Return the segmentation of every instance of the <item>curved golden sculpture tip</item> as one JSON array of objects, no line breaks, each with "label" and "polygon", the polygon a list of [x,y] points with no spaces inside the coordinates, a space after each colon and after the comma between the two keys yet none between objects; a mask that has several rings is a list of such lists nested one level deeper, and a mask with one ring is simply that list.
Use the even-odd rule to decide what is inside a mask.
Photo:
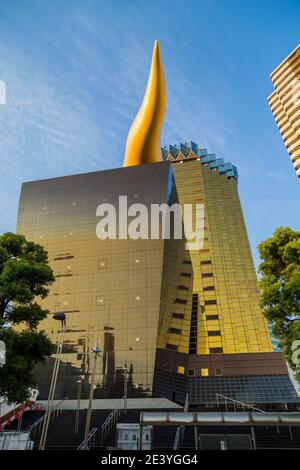
[{"label": "curved golden sculpture tip", "polygon": [[154,46],[151,67],[148,82],[143,101],[130,129],[127,139],[124,162],[123,167],[161,161],[162,157],[160,143],[160,135],[164,115],[166,100],[165,82],[164,77],[158,41],[156,40]]}]

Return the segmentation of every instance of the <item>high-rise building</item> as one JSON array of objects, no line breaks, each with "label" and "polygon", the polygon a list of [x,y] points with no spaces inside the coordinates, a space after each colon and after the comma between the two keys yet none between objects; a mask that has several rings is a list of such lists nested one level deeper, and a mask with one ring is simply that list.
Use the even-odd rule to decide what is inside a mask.
[{"label": "high-rise building", "polygon": [[[203,149],[193,142],[161,149],[157,147],[165,102],[164,82],[158,46],[156,42],[146,95],[128,136],[124,168],[114,169],[23,184],[19,207],[18,230],[29,239],[40,243],[47,249],[56,280],[42,304],[51,311],[64,310],[67,316],[67,330],[56,396],[75,398],[77,391],[76,382],[80,376],[83,382],[83,396],[87,396],[91,372],[89,353],[96,339],[100,339],[103,351],[97,368],[95,397],[121,397],[123,392],[124,374],[128,375],[128,396],[161,396],[183,403],[188,393],[191,404],[207,406],[216,404],[220,398],[218,394],[247,403],[257,403],[275,406],[299,401],[290,380],[282,354],[273,350],[268,328],[260,307],[254,267],[237,189],[237,171],[235,167]],[[139,225],[125,207],[118,212],[116,233],[105,239],[99,239],[96,230],[99,219],[98,205],[119,208],[120,196],[127,196],[128,207],[144,207],[151,212],[152,204],[177,204],[190,207],[194,222],[202,227],[202,244],[198,247],[187,244],[184,237],[147,237],[153,228],[151,219],[143,236],[127,238],[121,230],[123,218],[128,216],[129,225]],[[53,361],[39,367],[39,386],[41,399],[47,397]],[[60,333],[58,324],[50,316],[40,324],[54,342]],[[197,205],[205,208],[203,212],[197,213]]]},{"label": "high-rise building", "polygon": [[289,154],[297,175],[300,179],[300,44],[295,49],[271,74],[271,79],[274,85],[275,89],[268,99],[269,104]]}]

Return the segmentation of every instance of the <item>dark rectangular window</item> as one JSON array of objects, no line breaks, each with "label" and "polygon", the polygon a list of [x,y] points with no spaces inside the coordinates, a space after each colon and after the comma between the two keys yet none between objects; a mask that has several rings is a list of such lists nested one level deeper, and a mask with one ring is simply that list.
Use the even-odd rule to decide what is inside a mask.
[{"label": "dark rectangular window", "polygon": [[186,277],[191,277],[191,273],[181,272],[181,276]]},{"label": "dark rectangular window", "polygon": [[184,319],[184,314],[180,313],[174,313],[176,312],[172,313],[172,318],[183,319]]},{"label": "dark rectangular window", "polygon": [[199,263],[202,265],[211,265],[212,264],[211,260],[204,260]]},{"label": "dark rectangular window", "polygon": [[190,377],[195,377],[196,373],[195,375],[195,369],[188,369],[187,371],[187,375]]},{"label": "dark rectangular window", "polygon": [[218,330],[213,330],[215,331],[208,331],[208,335],[209,337],[220,336],[221,334],[222,333]]},{"label": "dark rectangular window", "polygon": [[218,354],[223,353],[223,348],[219,347],[221,348],[211,348],[209,349],[210,353],[215,354],[220,353]]},{"label": "dark rectangular window", "polygon": [[177,328],[170,327],[168,331],[170,333],[176,334],[180,335],[181,333],[181,329],[177,329]]},{"label": "dark rectangular window", "polygon": [[52,259],[55,260],[62,260],[71,259],[75,257],[72,255],[67,255],[63,256],[60,256]]},{"label": "dark rectangular window", "polygon": [[197,354],[198,332],[198,294],[193,294],[192,299],[192,305],[191,314],[190,327],[189,348],[189,354]]},{"label": "dark rectangular window", "polygon": [[55,275],[55,278],[65,277],[69,277],[74,275],[70,273],[67,274],[59,274]]},{"label": "dark rectangular window", "polygon": [[202,278],[204,278],[213,277],[213,273],[202,273]]},{"label": "dark rectangular window", "polygon": [[190,265],[191,265],[191,261],[189,260],[183,260],[183,264]]},{"label": "dark rectangular window", "polygon": [[179,285],[178,287],[177,285],[177,288],[183,290],[188,291],[189,289],[189,288],[183,285]]},{"label": "dark rectangular window", "polygon": [[167,343],[166,344],[166,349],[177,351],[178,347],[178,346],[173,344]]},{"label": "dark rectangular window", "polygon": [[221,368],[216,368],[215,371],[215,376],[223,376],[223,369]]},{"label": "dark rectangular window", "polygon": [[187,300],[185,299],[176,298],[175,301],[175,303],[184,304],[188,303],[187,302]]},{"label": "dark rectangular window", "polygon": [[218,320],[219,318],[219,316],[217,315],[206,315],[206,320]]},{"label": "dark rectangular window", "polygon": [[204,303],[206,305],[216,305],[217,303],[218,302],[214,299],[212,300],[205,300]]}]

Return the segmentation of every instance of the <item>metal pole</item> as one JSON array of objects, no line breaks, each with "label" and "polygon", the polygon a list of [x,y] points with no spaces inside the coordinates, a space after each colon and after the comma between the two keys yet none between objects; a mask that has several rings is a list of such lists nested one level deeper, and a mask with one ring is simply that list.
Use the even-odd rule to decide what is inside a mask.
[{"label": "metal pole", "polygon": [[96,365],[98,356],[101,351],[100,352],[99,345],[99,339],[97,339],[96,342],[95,348],[93,349],[94,357],[94,361],[92,375],[89,394],[89,403],[86,421],[85,433],[84,438],[83,450],[89,450],[88,443],[89,432],[91,419],[92,408],[93,402],[94,386],[96,371]]},{"label": "metal pole", "polygon": [[63,332],[63,330],[61,330],[60,336],[57,348],[55,361],[52,375],[51,380],[48,397],[47,406],[45,412],[42,429],[41,433],[39,446],[39,450],[43,450],[44,448],[44,438],[46,427],[46,422],[48,419],[48,415],[51,414],[50,407],[51,409],[52,402],[52,398],[51,400],[54,381],[55,376],[58,360],[59,350]]},{"label": "metal pole", "polygon": [[39,446],[39,450],[44,450],[47,437],[48,429],[50,421],[53,401],[56,385],[59,367],[61,358],[63,343],[66,327],[66,323],[65,318],[61,320],[61,332],[59,341],[57,349],[57,356],[55,361],[49,393],[46,412],[45,413],[45,418],[44,418],[42,431]]},{"label": "metal pole", "polygon": [[137,450],[142,450],[143,448],[143,441],[142,443],[143,435],[143,425],[144,424],[140,423],[139,428],[138,439],[137,446]]},{"label": "metal pole", "polygon": [[80,405],[81,391],[81,385],[82,383],[81,379],[77,381],[77,405],[75,421],[75,426],[74,433],[78,435],[79,425]]},{"label": "metal pole", "polygon": [[45,422],[45,427],[43,443],[42,450],[44,450],[46,442],[48,430],[52,413],[53,411],[55,416],[55,410],[53,410],[53,403],[56,385],[57,381],[58,373],[61,357],[63,343],[65,331],[65,325],[62,324],[62,337],[60,345],[59,344],[58,358],[55,371],[54,372],[54,378],[51,397],[47,416]]},{"label": "metal pole", "polygon": [[127,413],[127,406],[128,388],[127,372],[127,368],[125,366],[124,371],[124,413]]},{"label": "metal pole", "polygon": [[23,415],[25,407],[23,407],[20,412],[20,415],[18,423],[17,430],[18,432],[21,431],[22,423]]},{"label": "metal pole", "polygon": [[197,426],[194,426],[194,436],[195,450],[198,450],[198,430]]}]

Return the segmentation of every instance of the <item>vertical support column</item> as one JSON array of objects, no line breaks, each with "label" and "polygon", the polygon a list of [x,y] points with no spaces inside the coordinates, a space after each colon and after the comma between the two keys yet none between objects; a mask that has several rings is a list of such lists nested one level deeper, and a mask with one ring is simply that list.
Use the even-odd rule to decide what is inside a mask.
[{"label": "vertical support column", "polygon": [[198,450],[198,427],[196,426],[194,426],[194,436],[195,450]]}]

